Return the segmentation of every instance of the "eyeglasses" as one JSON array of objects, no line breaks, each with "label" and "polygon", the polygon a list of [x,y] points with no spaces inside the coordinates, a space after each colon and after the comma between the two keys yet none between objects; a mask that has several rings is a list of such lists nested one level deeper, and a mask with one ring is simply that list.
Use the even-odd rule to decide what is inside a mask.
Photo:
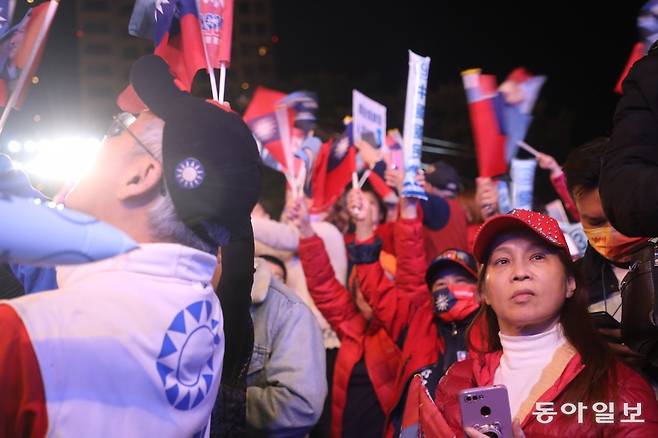
[{"label": "eyeglasses", "polygon": [[127,112],[123,112],[113,116],[113,120],[105,134],[105,138],[110,138],[115,137],[126,131],[138,144],[146,152],[153,158],[159,161],[155,156],[144,144],[129,127],[138,119],[131,113]]},{"label": "eyeglasses", "polygon": [[[138,119],[131,113],[127,112],[123,112],[113,116],[113,120],[105,134],[105,138],[110,138],[115,137],[126,131],[137,143],[140,147],[154,159],[159,162],[158,158],[151,152],[129,127]],[[167,192],[165,179],[164,176],[161,181],[161,195],[165,197]]]}]

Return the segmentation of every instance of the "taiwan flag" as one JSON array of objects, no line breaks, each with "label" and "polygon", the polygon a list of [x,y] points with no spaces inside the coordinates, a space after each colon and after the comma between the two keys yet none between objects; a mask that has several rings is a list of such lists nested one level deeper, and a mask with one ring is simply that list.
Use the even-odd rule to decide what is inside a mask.
[{"label": "taiwan flag", "polygon": [[436,438],[454,436],[453,432],[441,413],[437,408],[429,394],[420,374],[416,374],[411,380],[404,409],[401,427],[400,438],[414,438],[422,436],[429,438]]},{"label": "taiwan flag", "polygon": [[481,74],[479,69],[463,71],[462,76],[468,104],[472,131],[475,144],[479,175],[483,177],[492,177],[507,173],[507,165],[505,147],[506,137],[502,114],[502,101],[497,89],[495,76]]},{"label": "taiwan flag", "polygon": [[352,173],[356,171],[356,149],[353,145],[350,124],[340,136],[323,143],[315,162],[312,178],[312,194],[313,202],[311,212],[317,212],[326,211],[343,193],[347,184],[352,180]]},{"label": "taiwan flag", "polygon": [[277,119],[276,111],[280,106],[280,102],[286,97],[286,93],[264,87],[259,86],[256,90],[243,116],[243,118],[250,128],[255,136],[262,145],[264,150],[261,155],[265,157],[268,155],[279,165],[277,170],[283,171],[286,166],[286,155],[283,142],[283,136],[285,129],[289,133],[293,133],[294,112],[291,110],[287,110],[287,126],[280,126],[280,120]]},{"label": "taiwan flag", "polygon": [[658,0],[648,0],[641,8],[638,14],[637,21],[637,28],[639,36],[639,40],[633,47],[630,55],[614,89],[618,94],[622,94],[622,83],[635,63],[647,54],[653,43],[658,40]]},{"label": "taiwan flag", "polygon": [[195,0],[157,0],[155,15],[155,36],[154,40],[156,47],[154,53],[166,61],[175,77],[180,80],[186,91],[190,90],[192,82],[197,71],[206,67],[206,62]]},{"label": "taiwan flag", "polygon": [[516,156],[518,148],[518,142],[524,140],[528,130],[532,121],[532,112],[546,78],[545,76],[538,76],[530,74],[525,68],[520,67],[513,70],[499,87],[499,91],[502,98],[502,113],[504,124],[504,132],[506,136],[506,142],[505,147],[507,164]]},{"label": "taiwan flag", "polygon": [[[31,54],[35,47],[39,33],[46,23],[47,13],[50,2],[46,2],[28,10],[23,19],[13,27],[5,32],[0,39],[0,106],[6,106],[12,92],[20,93],[14,108],[20,108],[25,98],[31,80],[26,81],[22,90],[14,90],[21,72],[26,67]],[[38,49],[37,55],[30,69],[29,78],[33,76],[38,68],[45,45],[45,38]]]},{"label": "taiwan flag", "polygon": [[166,61],[180,88],[186,91],[190,91],[192,82],[197,71],[207,66],[198,11],[195,0],[138,0],[135,4],[129,26],[129,33],[135,36],[153,39],[155,46],[155,54],[161,57]]}]

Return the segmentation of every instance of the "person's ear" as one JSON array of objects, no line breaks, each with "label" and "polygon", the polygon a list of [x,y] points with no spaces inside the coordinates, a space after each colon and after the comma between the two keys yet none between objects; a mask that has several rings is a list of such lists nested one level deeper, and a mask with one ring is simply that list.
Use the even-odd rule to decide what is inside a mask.
[{"label": "person's ear", "polygon": [[154,190],[159,190],[163,176],[162,168],[161,164],[148,155],[144,154],[133,158],[131,162],[125,166],[121,176],[121,183],[117,192],[117,198],[122,201],[141,196],[149,193]]},{"label": "person's ear", "polygon": [[577,287],[575,278],[573,276],[569,276],[567,279],[567,287],[566,298],[570,298],[574,296]]}]

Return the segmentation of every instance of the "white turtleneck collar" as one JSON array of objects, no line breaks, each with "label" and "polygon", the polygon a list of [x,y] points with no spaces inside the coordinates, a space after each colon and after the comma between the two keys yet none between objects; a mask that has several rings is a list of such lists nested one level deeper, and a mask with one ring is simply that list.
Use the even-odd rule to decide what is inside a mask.
[{"label": "white turtleneck collar", "polygon": [[499,333],[500,340],[503,348],[503,356],[501,360],[507,362],[512,369],[521,369],[527,366],[534,366],[543,362],[548,363],[553,354],[537,354],[541,352],[548,353],[553,351],[563,344],[565,339],[562,327],[559,323],[554,325],[546,331],[535,335],[517,336],[510,336]]},{"label": "white turtleneck collar", "polygon": [[558,323],[546,331],[535,335],[519,336],[510,336],[499,333],[500,338],[503,349],[503,354],[498,368],[495,373],[494,384],[503,384],[507,387],[509,396],[512,416],[515,416],[521,404],[528,396],[532,388],[539,379],[543,370],[551,361],[555,352],[566,342],[562,326]]}]

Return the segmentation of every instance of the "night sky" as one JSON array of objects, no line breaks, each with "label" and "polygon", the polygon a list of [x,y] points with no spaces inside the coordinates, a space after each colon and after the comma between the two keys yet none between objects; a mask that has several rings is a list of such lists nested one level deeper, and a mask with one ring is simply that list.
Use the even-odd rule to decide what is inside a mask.
[{"label": "night sky", "polygon": [[[425,135],[472,146],[466,104],[459,73],[466,68],[481,67],[485,73],[496,74],[500,83],[514,67],[523,66],[538,74],[548,75],[548,79],[535,109],[535,120],[527,137],[528,142],[562,161],[571,148],[595,136],[608,134],[617,97],[612,90],[637,38],[636,17],[643,0],[608,3],[587,1],[519,2],[434,2],[410,0],[395,3],[370,0],[313,1],[272,0],[273,32],[280,38],[273,51],[278,80],[265,84],[289,92],[299,89],[310,89],[319,92],[321,124],[334,130],[339,129],[342,116],[351,113],[351,89],[356,88],[388,106],[388,127],[402,127],[408,63],[407,48],[431,57]],[[80,112],[73,0],[61,3],[39,74],[43,82],[32,90],[25,110],[11,118],[8,128],[1,141],[6,142],[13,134],[24,137],[27,129],[34,136],[69,130],[84,131],[76,122]],[[29,121],[36,110],[44,116],[44,122],[36,124]],[[23,15],[19,9],[14,20]],[[473,168],[473,163],[463,163]]]},{"label": "night sky", "polygon": [[[618,97],[612,91],[636,38],[636,17],[642,1],[605,2],[564,1],[542,2],[475,2],[471,1],[453,2],[404,1],[395,3],[367,0],[305,3],[298,1],[274,0],[274,24],[281,41],[277,49],[280,75],[293,81],[296,77],[326,72],[345,78],[337,104],[350,106],[352,85],[376,99],[396,92],[402,106],[407,74],[407,48],[432,58],[429,83],[430,92],[452,84],[461,86],[460,71],[479,66],[487,73],[497,74],[500,83],[515,66],[524,66],[534,72],[549,76],[539,101],[547,118],[569,117],[573,121],[569,141],[572,146],[609,130],[611,118]],[[429,113],[425,122],[428,134],[445,138],[445,133],[431,129],[435,122]],[[388,119],[389,126],[402,126],[402,114]],[[544,147],[541,133],[533,131],[529,135]],[[436,11],[427,10],[430,3]],[[557,155],[563,155],[563,150],[556,150]]]}]

